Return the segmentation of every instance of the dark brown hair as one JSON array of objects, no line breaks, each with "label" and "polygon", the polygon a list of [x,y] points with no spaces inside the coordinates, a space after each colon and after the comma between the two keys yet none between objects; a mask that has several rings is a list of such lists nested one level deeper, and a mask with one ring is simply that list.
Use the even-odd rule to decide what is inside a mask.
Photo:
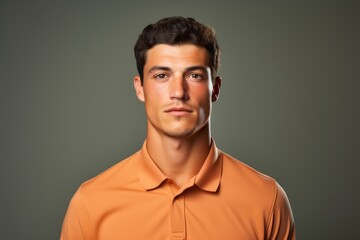
[{"label": "dark brown hair", "polygon": [[177,45],[190,43],[204,48],[208,51],[210,58],[209,66],[211,69],[213,79],[216,75],[219,67],[219,47],[215,35],[215,31],[211,28],[199,22],[192,18],[187,18],[178,16],[174,17],[170,17],[161,19],[154,24],[150,24],[144,28],[137,41],[134,47],[137,69],[143,83],[143,69],[146,62],[146,52],[157,44],[162,44]]}]

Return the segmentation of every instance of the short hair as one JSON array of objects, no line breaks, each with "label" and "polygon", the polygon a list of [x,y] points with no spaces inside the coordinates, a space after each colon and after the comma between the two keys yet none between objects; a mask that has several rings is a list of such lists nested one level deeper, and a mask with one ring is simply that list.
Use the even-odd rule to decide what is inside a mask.
[{"label": "short hair", "polygon": [[215,30],[197,21],[193,18],[187,18],[179,16],[174,16],[161,19],[154,24],[147,25],[139,36],[134,47],[134,51],[136,60],[137,68],[142,84],[143,82],[143,71],[146,60],[147,51],[158,44],[180,45],[183,44],[193,44],[205,48],[208,52],[210,61],[209,66],[211,70],[212,77],[215,78],[219,67],[219,59],[220,51],[217,40],[215,36]]}]

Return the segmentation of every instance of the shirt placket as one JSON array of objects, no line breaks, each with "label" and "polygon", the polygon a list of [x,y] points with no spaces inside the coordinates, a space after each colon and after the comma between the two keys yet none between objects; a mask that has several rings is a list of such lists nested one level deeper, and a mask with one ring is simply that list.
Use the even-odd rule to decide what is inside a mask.
[{"label": "shirt placket", "polygon": [[185,213],[185,196],[184,192],[177,195],[176,194],[178,190],[175,184],[173,184],[170,179],[167,184],[170,196],[171,203],[170,204],[170,218],[171,230],[170,239],[173,240],[183,240],[186,238]]}]

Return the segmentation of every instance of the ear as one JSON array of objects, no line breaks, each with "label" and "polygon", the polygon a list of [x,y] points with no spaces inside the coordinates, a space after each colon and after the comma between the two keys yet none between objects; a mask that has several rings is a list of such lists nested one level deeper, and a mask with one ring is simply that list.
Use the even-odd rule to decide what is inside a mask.
[{"label": "ear", "polygon": [[222,80],[220,76],[217,76],[215,79],[213,86],[212,98],[212,102],[218,101],[217,100],[219,97],[221,85],[221,82]]},{"label": "ear", "polygon": [[143,102],[145,101],[144,93],[143,88],[141,81],[140,75],[139,77],[138,75],[134,77],[134,82],[133,80],[135,90],[136,92],[136,94],[139,100]]}]

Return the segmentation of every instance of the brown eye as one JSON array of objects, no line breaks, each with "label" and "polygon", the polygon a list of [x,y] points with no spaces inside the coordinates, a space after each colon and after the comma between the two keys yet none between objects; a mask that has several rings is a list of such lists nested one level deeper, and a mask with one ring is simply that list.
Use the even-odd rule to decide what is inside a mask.
[{"label": "brown eye", "polygon": [[153,77],[156,79],[165,79],[166,78],[166,74],[158,74]]},{"label": "brown eye", "polygon": [[195,73],[190,73],[188,76],[189,79],[199,81],[199,80],[203,80],[204,78],[205,77],[201,74]]}]

